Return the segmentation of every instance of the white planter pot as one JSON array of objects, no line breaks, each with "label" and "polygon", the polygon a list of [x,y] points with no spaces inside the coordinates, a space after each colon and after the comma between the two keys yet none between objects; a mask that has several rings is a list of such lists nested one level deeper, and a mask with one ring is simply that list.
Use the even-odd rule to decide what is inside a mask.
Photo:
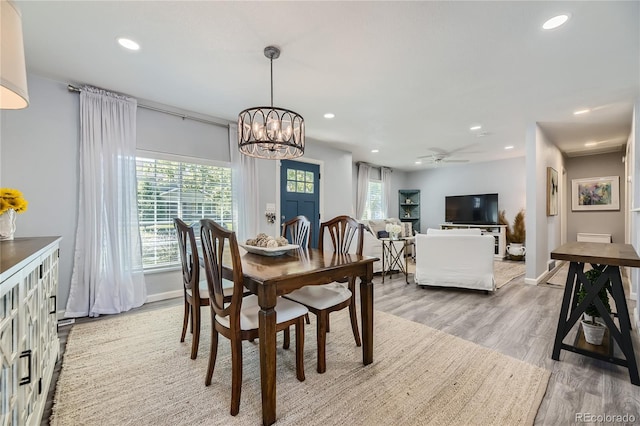
[{"label": "white planter pot", "polygon": [[0,215],[0,241],[7,240],[13,240],[16,227],[15,223],[16,219],[16,213],[13,209],[9,209],[4,213]]},{"label": "white planter pot", "polygon": [[526,247],[521,243],[512,243],[508,245],[507,244],[506,248],[508,255],[509,253],[510,258],[516,260],[523,260],[526,253]]},{"label": "white planter pot", "polygon": [[581,320],[586,342],[595,345],[601,345],[602,343],[606,328],[605,326],[598,323],[594,325],[583,320],[582,322]]}]

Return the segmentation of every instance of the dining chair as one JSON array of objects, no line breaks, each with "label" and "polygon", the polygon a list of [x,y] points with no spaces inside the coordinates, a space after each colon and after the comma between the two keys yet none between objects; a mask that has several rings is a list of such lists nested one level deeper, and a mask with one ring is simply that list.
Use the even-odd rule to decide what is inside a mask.
[{"label": "dining chair", "polygon": [[[355,299],[355,287],[356,281],[355,277],[346,277],[330,284],[305,286],[284,296],[304,305],[317,316],[317,373],[324,373],[326,369],[326,334],[329,330],[329,314],[348,307],[355,341],[357,346],[362,346],[357,321]],[[362,256],[363,244],[363,226],[354,219],[348,216],[338,216],[320,225],[318,249],[324,251],[324,233],[329,233],[334,253],[342,255],[348,254],[353,240],[357,237],[355,253]],[[347,287],[340,284],[347,282]]]},{"label": "dining chair", "polygon": [[[219,333],[231,341],[232,379],[231,415],[236,416],[239,411],[242,380],[242,341],[259,338],[258,299],[255,295],[243,296],[243,270],[235,232],[229,231],[210,219],[201,219],[201,244],[207,284],[209,292],[212,324],[211,331],[211,346],[205,382],[206,387],[211,384],[217,356],[218,337]],[[299,381],[305,381],[303,358],[304,340],[304,316],[308,311],[305,306],[278,296],[276,307],[276,332],[286,330],[292,325],[295,325],[296,341],[296,376]],[[232,268],[233,295],[228,303],[225,299],[223,285],[223,261],[226,249],[230,255],[230,264],[224,265]]]},{"label": "dining chair", "polygon": [[199,342],[201,318],[200,307],[209,305],[209,296],[207,288],[206,280],[200,281],[200,267],[196,241],[193,226],[189,226],[179,218],[174,218],[174,224],[177,234],[178,244],[182,266],[183,287],[184,297],[184,314],[182,332],[180,342],[184,342],[187,328],[190,319],[191,321],[192,345],[191,354],[191,359],[196,359],[198,350]]},{"label": "dining chair", "polygon": [[[288,239],[292,244],[296,244],[305,249],[309,247],[309,242],[311,238],[311,222],[303,215],[299,215],[282,224],[282,236]],[[305,315],[306,324],[310,324],[309,314]]]},{"label": "dining chair", "polygon": [[288,239],[292,244],[296,244],[303,248],[308,248],[311,237],[311,223],[308,218],[302,215],[299,215],[282,224],[282,236]]}]

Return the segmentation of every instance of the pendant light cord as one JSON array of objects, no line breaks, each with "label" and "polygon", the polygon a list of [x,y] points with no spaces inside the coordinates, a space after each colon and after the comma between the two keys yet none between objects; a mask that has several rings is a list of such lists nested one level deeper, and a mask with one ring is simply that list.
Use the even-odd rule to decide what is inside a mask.
[{"label": "pendant light cord", "polygon": [[270,60],[270,65],[271,83],[271,106],[273,109],[273,57],[271,57]]}]

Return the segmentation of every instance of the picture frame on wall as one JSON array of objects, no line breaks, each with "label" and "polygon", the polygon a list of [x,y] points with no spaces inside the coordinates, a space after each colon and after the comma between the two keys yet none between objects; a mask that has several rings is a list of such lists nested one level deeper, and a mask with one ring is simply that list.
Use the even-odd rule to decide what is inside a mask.
[{"label": "picture frame on wall", "polygon": [[547,167],[547,216],[553,216],[558,215],[558,174],[556,170],[551,167]]},{"label": "picture frame on wall", "polygon": [[599,177],[576,179],[572,179],[572,211],[597,211],[620,210],[619,193],[619,176],[607,176],[605,177]]}]

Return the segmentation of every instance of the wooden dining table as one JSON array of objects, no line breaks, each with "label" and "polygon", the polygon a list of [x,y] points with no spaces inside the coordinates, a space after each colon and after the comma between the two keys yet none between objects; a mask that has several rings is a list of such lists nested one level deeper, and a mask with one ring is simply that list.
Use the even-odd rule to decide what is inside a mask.
[{"label": "wooden dining table", "polygon": [[[346,277],[360,277],[360,294],[363,364],[367,365],[373,363],[373,264],[378,258],[363,255],[323,252],[316,249],[302,249],[292,250],[281,256],[265,256],[246,252],[240,248],[244,280],[244,285],[248,290],[257,295],[260,308],[259,315],[259,342],[263,425],[272,425],[276,420],[276,315],[275,308],[278,297],[308,285],[318,285],[330,283]],[[223,261],[223,276],[228,279],[232,279],[231,260],[228,256]]]}]

